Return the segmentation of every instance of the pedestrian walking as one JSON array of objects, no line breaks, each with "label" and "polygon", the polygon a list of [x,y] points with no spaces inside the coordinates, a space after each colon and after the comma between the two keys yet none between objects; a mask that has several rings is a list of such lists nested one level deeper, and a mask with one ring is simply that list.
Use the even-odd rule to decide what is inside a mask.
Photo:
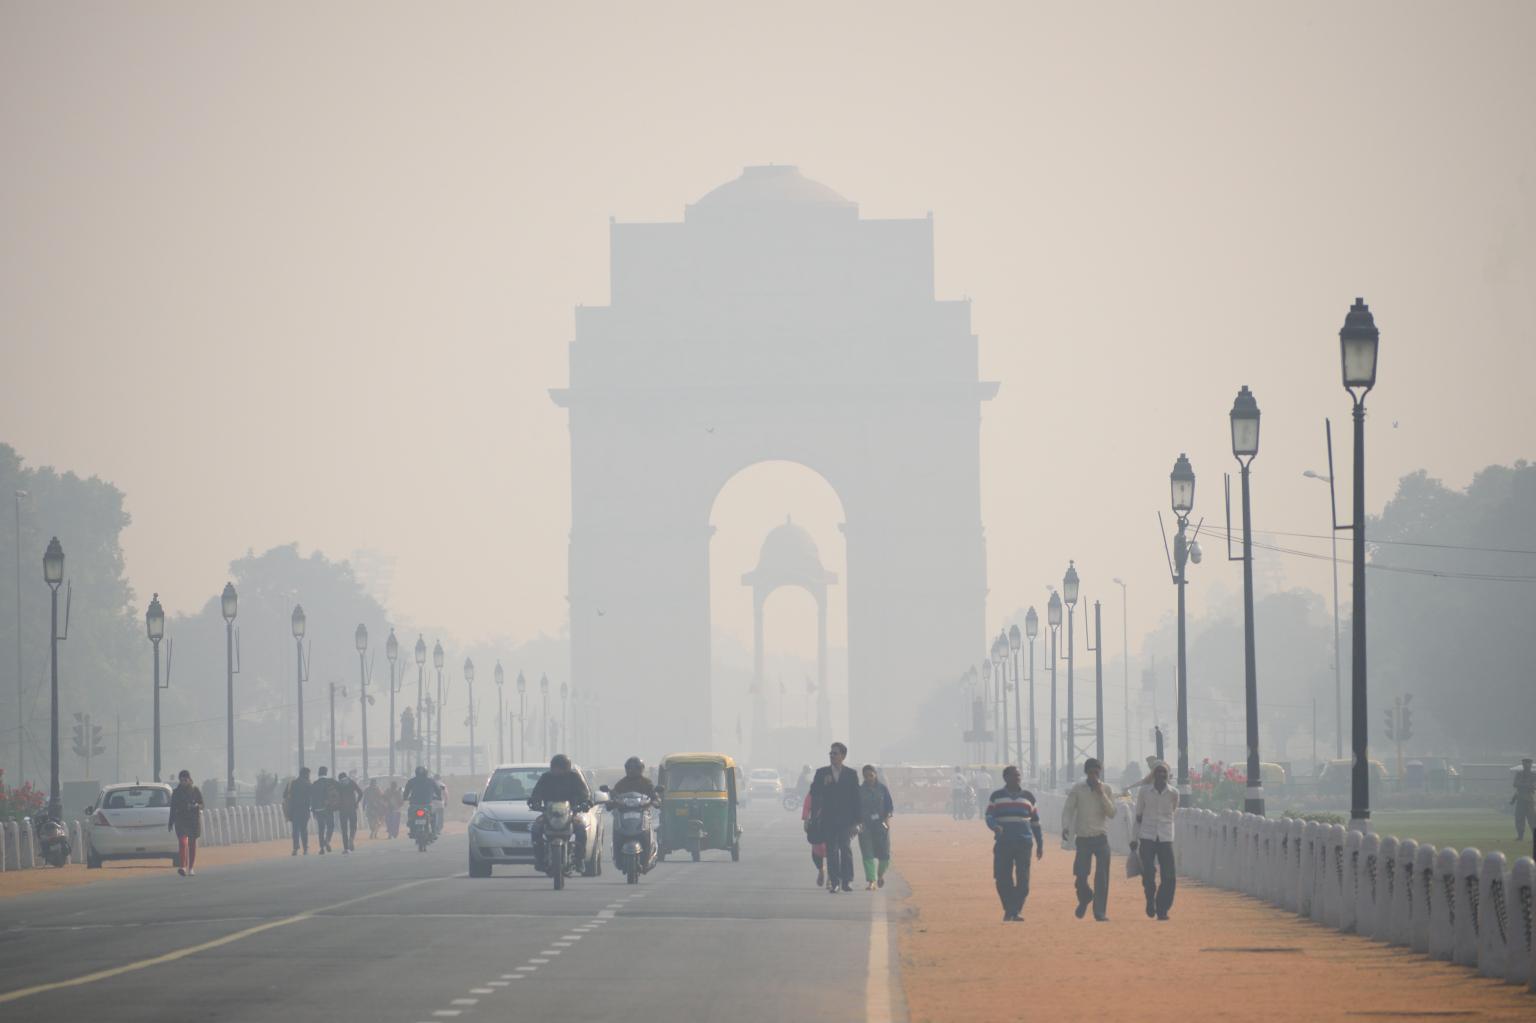
[{"label": "pedestrian walking", "polygon": [[802,803],[802,823],[811,847],[811,859],[817,870],[817,888],[826,886],[826,869],[825,865],[826,845],[817,832],[815,822],[812,818],[812,795],[807,786]]},{"label": "pedestrian walking", "polygon": [[284,793],[283,804],[285,815],[289,821],[292,840],[292,855],[299,855],[301,848],[304,855],[308,855],[309,833],[309,821],[311,813],[312,787],[309,767],[300,767],[298,776],[290,781]]},{"label": "pedestrian walking", "polygon": [[1022,787],[1020,768],[1010,765],[1003,770],[1004,786],[991,793],[984,815],[985,823],[994,834],[993,867],[995,885],[1002,907],[1004,921],[1021,922],[1023,908],[1029,893],[1032,851],[1036,859],[1043,858],[1044,846],[1035,794]]},{"label": "pedestrian walking", "polygon": [[316,824],[316,834],[318,845],[318,853],[322,855],[332,851],[331,842],[335,827],[335,809],[336,802],[333,793],[336,782],[328,776],[328,767],[322,766],[317,770],[315,779],[311,787],[311,807]]},{"label": "pedestrian walking", "polygon": [[394,839],[398,837],[402,819],[402,810],[404,799],[400,783],[392,778],[388,792],[385,795],[386,833],[389,839]]},{"label": "pedestrian walking", "polygon": [[882,889],[891,858],[889,823],[893,812],[893,804],[888,787],[879,781],[875,766],[865,764],[861,770],[863,780],[859,790],[861,807],[860,828],[858,838],[866,881],[866,890]]},{"label": "pedestrian walking", "polygon": [[168,830],[174,830],[178,838],[179,856],[178,875],[191,876],[195,874],[194,868],[198,841],[201,830],[201,813],[204,805],[202,791],[194,785],[190,771],[182,769],[178,776],[178,786],[172,791]]},{"label": "pedestrian walking", "polygon": [[385,799],[383,791],[378,788],[378,779],[370,779],[368,787],[363,794],[363,811],[370,834],[370,840],[377,840],[379,836],[379,831],[383,824],[385,813]]},{"label": "pedestrian walking", "polygon": [[358,827],[358,810],[363,798],[363,791],[345,771],[338,774],[333,791],[335,796],[336,810],[342,838],[344,855],[355,850],[355,837]]},{"label": "pedestrian walking", "polygon": [[[1074,871],[1078,901],[1076,916],[1082,919],[1091,903],[1096,921],[1107,921],[1107,904],[1110,875],[1110,853],[1106,822],[1117,814],[1117,808],[1101,778],[1101,763],[1095,758],[1088,758],[1084,764],[1084,780],[1070,788],[1063,811],[1062,822],[1062,840],[1072,842],[1075,848]],[[1094,878],[1092,886],[1087,881],[1091,869]]]},{"label": "pedestrian walking", "polygon": [[851,891],[853,872],[851,842],[859,828],[860,802],[859,781],[853,770],[845,766],[847,748],[842,742],[833,742],[829,750],[829,766],[818,768],[811,782],[812,816],[818,835],[826,845],[827,891],[831,893]]},{"label": "pedestrian walking", "polygon": [[1514,808],[1514,817],[1517,841],[1523,840],[1528,823],[1533,831],[1533,839],[1536,839],[1536,771],[1533,771],[1533,759],[1528,757],[1521,760],[1521,770],[1514,772],[1513,778],[1514,794],[1510,801]]},{"label": "pedestrian walking", "polygon": [[1174,851],[1174,830],[1175,814],[1179,806],[1179,793],[1168,782],[1170,772],[1167,764],[1160,761],[1153,767],[1151,784],[1139,790],[1135,804],[1136,840],[1133,844],[1133,854],[1140,857],[1142,881],[1146,900],[1146,915],[1162,921],[1168,920],[1176,889],[1176,877]]}]

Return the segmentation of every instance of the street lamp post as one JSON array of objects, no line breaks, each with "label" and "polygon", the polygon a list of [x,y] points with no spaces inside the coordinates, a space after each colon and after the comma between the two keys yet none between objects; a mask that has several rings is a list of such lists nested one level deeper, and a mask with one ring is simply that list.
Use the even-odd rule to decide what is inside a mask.
[{"label": "street lamp post", "polygon": [[1104,710],[1102,664],[1101,601],[1095,600],[1093,607],[1094,614],[1093,631],[1093,643],[1086,648],[1095,654],[1095,671],[1096,751],[1095,756],[1103,766],[1105,758],[1104,725]]},{"label": "street lamp post", "polygon": [[414,655],[418,670],[418,679],[413,739],[416,749],[416,766],[424,766],[426,754],[426,735],[423,716],[424,706],[424,668],[427,652],[423,637],[419,634],[414,649]]},{"label": "street lamp post", "polygon": [[368,736],[367,728],[368,716],[367,710],[369,699],[367,689],[369,672],[366,661],[366,654],[368,646],[368,633],[365,625],[360,623],[355,630],[355,642],[359,657],[360,675],[360,703],[362,750],[362,775],[365,782],[369,779]]},{"label": "street lamp post", "polygon": [[475,736],[476,710],[473,695],[473,684],[475,676],[475,668],[471,659],[466,657],[463,668],[463,674],[466,682],[468,707],[467,722],[469,729],[469,769],[472,776],[475,772]]},{"label": "street lamp post", "polygon": [[1352,619],[1352,787],[1351,830],[1369,831],[1370,808],[1369,793],[1366,616],[1366,586],[1364,442],[1365,397],[1375,385],[1379,344],[1379,333],[1370,310],[1362,298],[1357,298],[1339,332],[1343,385],[1353,400],[1354,434],[1353,522],[1351,526],[1353,546],[1352,557],[1353,606]]},{"label": "street lamp post", "polygon": [[58,538],[52,537],[43,557],[44,578],[51,592],[50,669],[51,693],[50,768],[50,792],[47,813],[54,820],[62,820],[62,807],[60,777],[59,730],[58,644],[59,640],[57,594],[64,577],[65,556]]},{"label": "street lamp post", "polygon": [[1038,614],[1032,605],[1027,612],[1025,622],[1025,632],[1028,640],[1029,672],[1029,692],[1030,778],[1038,780],[1037,735],[1035,697],[1035,659],[1033,655],[1033,644],[1038,635]]},{"label": "street lamp post", "polygon": [[1022,636],[1018,624],[1013,624],[1008,631],[1009,658],[1013,665],[1014,721],[1014,749],[1015,755],[1021,763],[1021,770],[1024,756],[1022,738],[1021,690],[1023,685],[1022,666],[1019,658],[1022,644]]},{"label": "street lamp post", "polygon": [[[1241,560],[1243,565],[1245,703],[1247,753],[1245,812],[1263,816],[1265,809],[1259,751],[1259,733],[1257,697],[1250,489],[1250,468],[1259,448],[1260,412],[1251,390],[1245,385],[1240,389],[1230,413],[1232,451],[1240,467],[1243,536]],[[1230,547],[1230,521],[1227,539]]]},{"label": "street lamp post", "polygon": [[146,624],[147,636],[153,647],[153,681],[152,764],[154,781],[158,783],[161,779],[160,664],[160,644],[164,635],[165,617],[163,609],[155,592],[146,614]]},{"label": "street lamp post", "polygon": [[1127,763],[1131,763],[1131,726],[1129,716],[1129,688],[1128,679],[1129,675],[1128,642],[1128,608],[1127,585],[1122,579],[1116,577],[1112,581],[1122,588],[1122,650],[1123,672],[1123,712],[1124,758]]},{"label": "street lamp post", "polygon": [[[982,694],[983,704],[986,709],[984,713],[984,722],[989,720],[995,722],[996,716],[996,699],[993,693],[992,686],[993,664],[989,656],[981,661]],[[986,730],[984,727],[981,748],[981,757],[985,758],[987,754],[985,739]],[[994,755],[996,750],[994,745]]]},{"label": "street lamp post", "polygon": [[[517,751],[520,747],[523,760],[527,760],[526,739],[526,680],[524,674],[520,669],[515,682],[519,701],[519,708],[517,717],[518,727],[513,736],[513,757],[516,762],[519,755]],[[519,748],[518,737],[521,736],[521,743]]]},{"label": "street lamp post", "polygon": [[1050,630],[1051,695],[1050,702],[1050,766],[1049,787],[1053,792],[1058,786],[1058,758],[1057,683],[1058,639],[1062,618],[1062,607],[1060,595],[1053,590],[1048,605],[1048,626]]},{"label": "street lamp post", "polygon": [[1013,751],[1010,744],[1008,698],[1010,679],[1011,657],[1006,632],[1002,630],[993,645],[993,653],[998,681],[1002,748],[1001,764],[1007,765],[1012,762]]},{"label": "street lamp post", "polygon": [[437,678],[437,698],[435,706],[435,724],[436,774],[441,775],[442,771],[442,722],[444,702],[443,697],[443,679],[442,674],[445,656],[440,641],[435,641],[432,656]]},{"label": "street lamp post", "polygon": [[1176,657],[1177,753],[1177,784],[1181,796],[1189,796],[1186,637],[1186,566],[1192,552],[1186,536],[1189,516],[1192,510],[1195,487],[1195,476],[1186,455],[1181,452],[1170,474],[1171,506],[1178,524],[1174,547],[1174,580],[1177,594]]},{"label": "street lamp post", "polygon": [[1068,647],[1066,660],[1068,677],[1066,691],[1067,735],[1066,766],[1066,780],[1071,783],[1075,775],[1076,735],[1074,694],[1075,686],[1075,605],[1078,599],[1079,581],[1074,562],[1069,561],[1069,567],[1064,576],[1062,594],[1067,607],[1067,627]]},{"label": "street lamp post", "polygon": [[227,757],[226,798],[227,805],[234,806],[236,802],[235,767],[235,739],[233,701],[233,677],[236,672],[234,657],[234,623],[238,610],[238,595],[232,584],[227,582],[221,596],[221,613],[226,622],[227,712]]},{"label": "street lamp post", "polygon": [[506,763],[505,734],[505,718],[503,693],[505,678],[504,670],[498,659],[495,666],[493,674],[497,696],[498,763]]},{"label": "street lamp post", "polygon": [[[1334,627],[1333,665],[1335,673],[1335,757],[1342,760],[1343,754],[1344,720],[1342,706],[1342,680],[1338,575],[1338,559],[1337,528],[1331,531],[1332,553],[1333,619]],[[1306,470],[1302,476],[1328,483],[1331,495],[1335,477]],[[1314,771],[1317,764],[1314,756]]]},{"label": "street lamp post", "polygon": [[547,762],[551,755],[549,751],[550,741],[550,726],[552,722],[549,713],[549,693],[550,685],[547,674],[541,674],[540,686],[542,697],[542,715],[541,719],[542,751],[543,759]]},{"label": "street lamp post", "polygon": [[568,721],[568,708],[569,688],[568,683],[562,682],[560,686],[561,714],[559,741],[562,752],[566,751],[569,746],[567,727]]},{"label": "street lamp post", "polygon": [[385,647],[390,672],[389,701],[389,722],[388,772],[390,779],[396,776],[395,752],[396,748],[396,707],[395,696],[403,682],[398,678],[396,669],[399,653],[399,643],[391,626]]},{"label": "street lamp post", "polygon": [[291,628],[296,644],[296,666],[298,765],[301,770],[305,765],[305,756],[306,734],[304,724],[304,700],[303,687],[306,677],[303,643],[307,628],[306,615],[301,605],[296,604],[291,616]]},{"label": "street lamp post", "polygon": [[329,724],[330,770],[333,777],[336,773],[336,737],[335,704],[336,696],[338,689],[344,699],[347,695],[346,686],[337,684],[334,680],[329,683]]}]

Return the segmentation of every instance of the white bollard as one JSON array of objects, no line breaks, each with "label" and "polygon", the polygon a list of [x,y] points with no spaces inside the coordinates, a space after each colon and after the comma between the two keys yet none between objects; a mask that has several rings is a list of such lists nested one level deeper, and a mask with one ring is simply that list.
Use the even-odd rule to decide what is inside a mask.
[{"label": "white bollard", "polygon": [[1436,847],[1425,844],[1418,846],[1412,865],[1413,878],[1410,890],[1412,923],[1411,946],[1415,952],[1428,954],[1432,909],[1437,899],[1435,873]]},{"label": "white bollard", "polygon": [[225,830],[225,810],[216,808],[208,813],[212,845],[227,845]]},{"label": "white bollard", "polygon": [[1389,911],[1390,926],[1387,939],[1392,945],[1411,946],[1413,937],[1414,883],[1415,879],[1414,868],[1417,856],[1417,842],[1412,839],[1406,839],[1399,843],[1396,854],[1396,868],[1392,883],[1391,904]]},{"label": "white bollard", "polygon": [[1380,888],[1380,855],[1382,840],[1379,834],[1373,832],[1362,834],[1356,872],[1356,933],[1365,938],[1373,938],[1375,934],[1378,896]]},{"label": "white bollard", "polygon": [[1462,850],[1457,860],[1455,886],[1457,901],[1455,916],[1454,941],[1452,961],[1460,965],[1476,966],[1478,951],[1478,929],[1481,917],[1480,902],[1480,875],[1482,855],[1475,847]]},{"label": "white bollard", "polygon": [[1455,949],[1455,937],[1459,916],[1466,912],[1466,904],[1457,882],[1459,855],[1457,849],[1439,849],[1434,866],[1431,918],[1428,952],[1433,959],[1453,960]]},{"label": "white bollard", "polygon": [[13,821],[0,822],[0,873],[13,869],[12,863],[13,855],[11,851],[13,847]]},{"label": "white bollard", "polygon": [[1364,836],[1360,831],[1352,829],[1346,834],[1343,850],[1339,929],[1346,932],[1356,932],[1359,920],[1359,891],[1362,862],[1361,851]]},{"label": "white bollard", "polygon": [[1484,976],[1503,979],[1508,969],[1508,956],[1510,944],[1510,924],[1512,917],[1507,900],[1508,888],[1505,857],[1502,852],[1492,851],[1483,858],[1479,872],[1479,909],[1477,961],[1478,970]]},{"label": "white bollard", "polygon": [[21,821],[18,833],[18,861],[22,869],[31,869],[37,867],[37,853],[34,840],[31,819]]},{"label": "white bollard", "polygon": [[1505,979],[1512,983],[1527,984],[1536,976],[1533,961],[1536,956],[1536,918],[1536,862],[1529,857],[1519,857],[1512,868],[1507,896],[1507,903],[1511,916],[1510,929],[1511,937]]},{"label": "white bollard", "polygon": [[80,822],[76,820],[68,823],[70,842],[70,849],[69,862],[79,864],[84,862],[83,830]]},{"label": "white bollard", "polygon": [[1343,825],[1330,825],[1324,838],[1323,917],[1325,925],[1341,930],[1343,918],[1344,864],[1346,834]]},{"label": "white bollard", "polygon": [[1300,878],[1296,910],[1298,915],[1318,920],[1320,909],[1314,901],[1317,883],[1316,856],[1319,842],[1318,835],[1321,826],[1316,821],[1307,821],[1302,824]]},{"label": "white bollard", "polygon": [[1393,903],[1397,881],[1398,841],[1395,836],[1384,836],[1379,839],[1379,847],[1375,864],[1373,910],[1374,917],[1371,935],[1377,942],[1390,943],[1393,919]]}]

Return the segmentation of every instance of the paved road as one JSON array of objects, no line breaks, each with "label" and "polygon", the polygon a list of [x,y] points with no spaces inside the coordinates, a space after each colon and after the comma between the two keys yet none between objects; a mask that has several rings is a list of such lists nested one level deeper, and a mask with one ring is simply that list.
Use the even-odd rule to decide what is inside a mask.
[{"label": "paved road", "polygon": [[716,852],[700,863],[668,861],[632,887],[610,869],[597,879],[574,879],[563,893],[529,870],[500,868],[492,879],[467,878],[464,836],[447,836],[423,855],[401,842],[362,843],[358,854],[263,861],[180,879],[173,872],[0,902],[0,1015],[6,1022],[77,1017],[82,1009],[115,1022],[207,1019],[330,1023],[359,1017],[404,1023],[505,1017],[515,1004],[519,1015],[565,1020],[659,1019],[740,1020],[901,1018],[895,950],[885,931],[886,900],[901,891],[899,879],[883,893],[829,896],[817,888],[797,815],[760,803],[745,810],[742,862]]}]

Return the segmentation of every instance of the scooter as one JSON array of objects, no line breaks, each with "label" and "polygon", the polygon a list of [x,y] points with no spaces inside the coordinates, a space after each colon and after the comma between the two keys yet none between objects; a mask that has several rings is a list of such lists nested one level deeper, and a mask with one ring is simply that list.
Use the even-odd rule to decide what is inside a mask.
[{"label": "scooter", "polygon": [[60,868],[68,864],[71,848],[67,828],[63,822],[52,816],[46,816],[38,820],[36,832],[43,859],[52,866]]},{"label": "scooter", "polygon": [[414,805],[409,808],[409,821],[408,832],[409,836],[416,844],[419,852],[425,852],[427,847],[435,840],[434,816],[431,807],[422,805]]},{"label": "scooter", "polygon": [[607,804],[617,820],[616,845],[618,852],[616,865],[625,872],[628,884],[637,884],[641,874],[649,872],[656,862],[657,848],[653,833],[654,802],[639,792],[624,792]]}]

